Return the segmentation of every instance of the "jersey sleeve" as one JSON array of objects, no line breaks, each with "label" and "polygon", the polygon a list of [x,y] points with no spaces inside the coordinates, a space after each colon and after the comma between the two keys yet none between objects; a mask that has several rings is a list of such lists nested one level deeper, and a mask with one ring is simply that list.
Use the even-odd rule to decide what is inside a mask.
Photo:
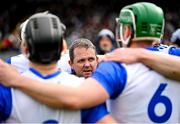
[{"label": "jersey sleeve", "polygon": [[96,70],[93,74],[92,78],[94,78],[96,80],[102,85],[109,95],[111,99],[115,99],[123,90],[124,89],[127,78],[127,73],[125,68],[120,63],[114,62],[103,62],[99,64]]},{"label": "jersey sleeve", "polygon": [[173,46],[159,45],[157,46],[155,46],[147,48],[146,49],[153,51],[157,51],[172,55],[179,56],[180,56],[180,48],[178,48],[174,46]]},{"label": "jersey sleeve", "polygon": [[85,109],[81,111],[81,117],[82,123],[95,123],[104,117],[109,114],[106,107],[106,106],[105,102],[104,104],[101,104],[95,107],[89,109]]},{"label": "jersey sleeve", "polygon": [[12,97],[10,88],[5,87],[0,84],[0,123],[6,120],[10,116],[12,108]]},{"label": "jersey sleeve", "polygon": [[11,58],[7,58],[6,61],[6,63],[11,64]]},{"label": "jersey sleeve", "polygon": [[169,50],[169,54],[171,55],[180,56],[180,48],[175,47],[171,47]]},{"label": "jersey sleeve", "polygon": [[172,47],[173,46],[162,45],[164,44],[158,44],[160,45],[156,45],[151,47],[145,48],[152,51],[157,51],[162,52],[168,54],[169,54],[169,50],[171,46]]}]

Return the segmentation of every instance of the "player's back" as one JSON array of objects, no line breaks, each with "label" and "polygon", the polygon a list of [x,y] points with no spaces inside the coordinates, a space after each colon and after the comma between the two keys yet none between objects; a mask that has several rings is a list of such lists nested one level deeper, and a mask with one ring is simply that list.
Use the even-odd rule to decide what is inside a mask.
[{"label": "player's back", "polygon": [[134,64],[130,65],[125,66],[127,73],[127,79],[124,90],[122,92],[116,99],[111,101],[111,110],[113,117],[119,121],[120,122],[131,122],[136,123],[134,122],[143,123],[180,123],[180,99],[178,99],[180,92],[180,83],[177,82],[166,78],[157,73],[141,64]]},{"label": "player's back", "polygon": [[[60,110],[51,108],[43,104],[42,104],[28,96],[21,91],[13,88],[12,90],[11,88],[12,98],[12,110],[10,115],[6,122],[11,123],[15,122],[18,123],[22,122],[25,123],[34,123],[32,122],[45,123],[43,122],[52,123],[56,122],[59,123],[79,123],[81,122],[80,111]],[[63,85],[68,85],[74,87],[79,86],[81,83],[82,81],[83,80],[76,77],[65,72],[62,72],[58,71],[54,73],[47,76],[43,76],[38,72],[35,70],[31,68],[30,69],[21,75],[26,76],[27,76],[34,79],[41,80],[49,81],[53,83],[60,83]],[[61,94],[56,94],[59,95]]]}]

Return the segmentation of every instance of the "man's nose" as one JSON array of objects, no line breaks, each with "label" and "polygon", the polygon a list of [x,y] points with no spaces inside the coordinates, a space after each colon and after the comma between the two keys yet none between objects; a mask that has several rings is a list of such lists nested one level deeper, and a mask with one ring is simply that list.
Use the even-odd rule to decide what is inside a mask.
[{"label": "man's nose", "polygon": [[89,67],[90,66],[90,62],[87,61],[84,63],[84,67]]}]

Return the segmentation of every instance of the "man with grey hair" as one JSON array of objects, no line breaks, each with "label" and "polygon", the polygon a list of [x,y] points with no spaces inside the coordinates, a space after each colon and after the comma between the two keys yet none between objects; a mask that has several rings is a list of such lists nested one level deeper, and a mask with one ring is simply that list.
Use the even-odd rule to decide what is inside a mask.
[{"label": "man with grey hair", "polygon": [[69,51],[69,56],[70,58],[69,63],[72,69],[72,73],[80,77],[84,77],[86,78],[90,77],[95,70],[97,66],[98,62],[97,54],[96,51],[95,47],[90,40],[83,38],[82,38],[75,40],[71,45]]}]

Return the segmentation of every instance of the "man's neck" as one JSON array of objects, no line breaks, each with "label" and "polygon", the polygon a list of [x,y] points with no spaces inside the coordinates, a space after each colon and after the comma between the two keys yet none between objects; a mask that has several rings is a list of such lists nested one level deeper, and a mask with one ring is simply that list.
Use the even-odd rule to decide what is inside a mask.
[{"label": "man's neck", "polygon": [[152,42],[148,41],[135,41],[137,42],[132,42],[130,46],[132,48],[144,48],[151,47],[152,46]]},{"label": "man's neck", "polygon": [[30,63],[30,67],[37,70],[39,72],[43,75],[46,75],[51,74],[57,71],[58,70],[57,65],[57,63],[50,64],[46,65],[38,64],[31,62]]}]

